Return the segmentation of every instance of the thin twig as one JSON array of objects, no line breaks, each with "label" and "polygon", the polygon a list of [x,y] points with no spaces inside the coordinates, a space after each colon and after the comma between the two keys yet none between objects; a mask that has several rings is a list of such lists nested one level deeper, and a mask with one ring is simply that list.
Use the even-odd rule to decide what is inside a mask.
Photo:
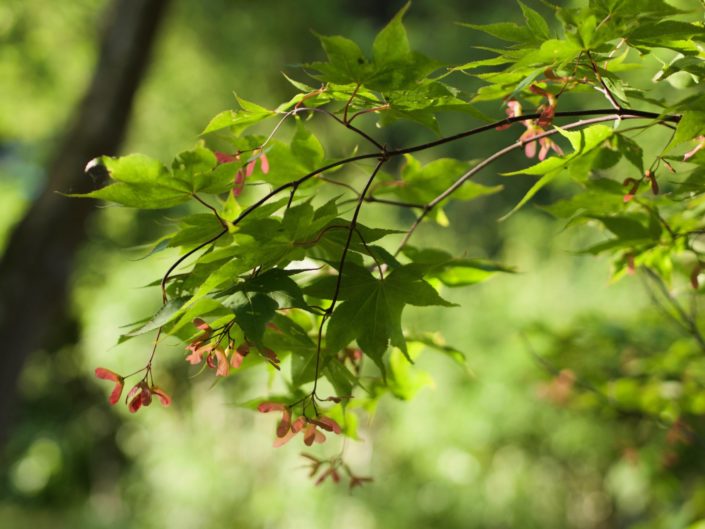
[{"label": "thin twig", "polygon": [[356,113],[349,119],[348,123],[350,123],[357,118],[365,114],[377,112],[390,109],[390,105],[388,103],[376,107],[362,110]]},{"label": "thin twig", "polygon": [[352,119],[348,120],[340,118],[331,112],[326,109],[318,108],[312,108],[309,110],[322,113],[330,117],[336,121],[350,130],[356,133],[368,141],[381,151],[384,151],[384,146],[376,140],[371,136],[360,129],[356,127],[351,124]]},{"label": "thin twig", "polygon": [[345,263],[352,239],[353,232],[356,229],[357,221],[365,196],[379,171],[383,165],[387,160],[383,157],[376,165],[361,194],[356,207],[351,218],[349,232],[342,252],[338,270],[338,275],[334,292],[328,312],[332,313],[336,305],[341,286]]},{"label": "thin twig", "polygon": [[321,347],[323,327],[328,318],[332,315],[334,309],[337,303],[340,292],[346,259],[352,240],[352,236],[356,229],[357,221],[365,196],[382,166],[387,160],[386,156],[379,159],[379,160],[361,193],[351,219],[347,238],[341,255],[335,287],[330,304],[321,320],[317,342],[316,361],[314,379],[314,385],[311,394],[314,398],[312,399],[315,403],[315,398],[320,371]]},{"label": "thin twig", "polygon": [[218,221],[224,229],[227,229],[227,225],[225,221],[219,214],[217,210],[212,206],[203,200],[194,192],[192,195],[194,199],[203,205],[207,208],[212,211]]},{"label": "thin twig", "polygon": [[603,90],[598,90],[602,92],[606,97],[612,106],[617,110],[621,110],[622,107],[607,86],[599,71],[599,70],[589,51],[586,52],[589,59],[592,69],[603,88]]},{"label": "thin twig", "polygon": [[205,247],[215,242],[228,232],[227,227],[210,239],[200,244],[196,247],[189,251],[174,262],[169,268],[163,277],[161,283],[163,305],[167,303],[166,284],[172,272],[184,261],[189,257]]},{"label": "thin twig", "polygon": [[368,196],[364,198],[365,202],[385,204],[390,205],[407,208],[416,209],[424,209],[425,205],[418,203],[412,203],[387,199],[378,198],[373,196]]},{"label": "thin twig", "polygon": [[355,231],[367,253],[375,263],[380,275],[380,280],[384,280],[384,269],[382,264],[377,258],[372,251],[359,229],[355,226]]},{"label": "thin twig", "polygon": [[360,192],[351,185],[345,182],[341,182],[333,179],[322,176],[319,176],[319,179],[328,183],[342,187],[344,187],[350,190],[358,197],[360,196]]},{"label": "thin twig", "polygon": [[357,93],[360,87],[361,83],[359,82],[358,82],[355,87],[344,107],[343,119],[343,123],[347,125],[349,123],[348,118],[348,114],[349,108]]}]

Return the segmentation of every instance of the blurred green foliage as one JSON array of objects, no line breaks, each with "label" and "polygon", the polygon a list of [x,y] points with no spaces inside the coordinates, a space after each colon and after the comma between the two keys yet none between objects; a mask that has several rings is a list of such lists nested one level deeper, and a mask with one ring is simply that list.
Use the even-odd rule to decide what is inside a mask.
[{"label": "blurred green foliage", "polygon": [[[92,381],[93,367],[107,363],[124,372],[142,361],[150,340],[139,338],[117,347],[119,326],[151,313],[158,303],[152,289],[135,289],[141,279],[159,275],[171,256],[140,260],[147,250],[119,251],[145,242],[163,229],[159,217],[117,208],[102,209],[74,280],[73,322],[32,358],[22,377],[22,418],[8,445],[0,472],[0,526],[13,528],[290,527],[412,528],[416,527],[637,528],[688,528],[705,516],[705,485],[700,450],[705,429],[688,415],[703,415],[702,399],[680,399],[684,387],[702,380],[702,351],[659,311],[635,276],[610,285],[608,262],[574,252],[596,241],[589,231],[567,234],[544,214],[530,208],[497,227],[494,221],[522,191],[521,186],[508,197],[492,197],[470,210],[449,208],[453,229],[418,232],[419,241],[521,265],[520,273],[446,295],[461,305],[451,317],[411,311],[406,325],[420,333],[440,331],[466,354],[468,369],[459,368],[448,356],[427,353],[416,360],[419,373],[416,397],[407,403],[384,399],[370,424],[359,424],[361,442],[347,441],[347,456],[356,467],[373,472],[375,483],[352,492],[326,484],[314,488],[293,444],[271,451],[271,421],[236,407],[264,377],[251,373],[213,387],[208,377],[189,378],[178,343],[160,353],[171,360],[173,378],[163,382],[177,399],[171,408],[128,417],[124,409],[108,409],[102,387]],[[317,56],[318,44],[308,30],[350,35],[365,42],[400,5],[303,2],[184,1],[176,2],[135,111],[127,151],[141,150],[157,158],[190,146],[211,115],[233,105],[232,93],[274,104],[291,94],[279,71]],[[91,73],[104,2],[86,0],[48,5],[40,0],[9,1],[0,6],[0,75],[4,80],[0,104],[0,242],[32,198],[51,149]],[[487,22],[521,18],[512,2],[468,9],[467,2],[415,2],[406,22],[415,47],[450,61],[463,58],[474,41],[452,21]],[[397,131],[407,141],[418,131]],[[465,147],[451,147],[454,156]]]}]

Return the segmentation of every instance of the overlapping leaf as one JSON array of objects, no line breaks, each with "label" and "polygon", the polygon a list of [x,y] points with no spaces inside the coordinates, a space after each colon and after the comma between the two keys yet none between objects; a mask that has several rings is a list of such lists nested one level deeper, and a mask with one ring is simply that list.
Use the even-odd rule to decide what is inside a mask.
[{"label": "overlapping leaf", "polygon": [[[401,324],[402,311],[406,305],[425,306],[437,305],[449,307],[453,305],[446,301],[412,268],[405,266],[395,269],[383,279],[376,278],[367,270],[352,263],[347,263],[345,269],[338,298],[341,302],[331,316],[326,335],[326,350],[330,353],[336,352],[355,340],[362,350],[368,356],[383,370],[382,358],[390,344],[406,352],[406,343]],[[334,294],[335,277],[324,278],[304,291],[309,294],[322,299],[331,299]]]}]

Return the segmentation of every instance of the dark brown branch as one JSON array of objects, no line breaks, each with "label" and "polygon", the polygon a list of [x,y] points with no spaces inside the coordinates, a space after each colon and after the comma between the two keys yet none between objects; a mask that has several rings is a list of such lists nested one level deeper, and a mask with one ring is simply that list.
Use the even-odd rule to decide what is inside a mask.
[{"label": "dark brown branch", "polygon": [[[509,117],[499,121],[462,132],[433,141],[403,149],[389,150],[386,153],[391,157],[425,150],[500,127],[522,121],[538,119],[541,115],[540,113],[532,113],[519,116]],[[580,117],[606,115],[615,115],[619,118],[637,118],[652,119],[667,122],[676,123],[680,121],[680,116],[676,115],[662,115],[657,113],[645,111],[621,109],[617,110],[611,108],[609,109],[597,109],[573,111],[556,112],[554,118],[571,117]]]},{"label": "dark brown branch", "polygon": [[[426,205],[420,215],[407,232],[395,253],[396,256],[406,244],[422,221],[434,207],[451,195],[467,181],[483,169],[498,159],[517,149],[523,148],[527,143],[537,141],[541,139],[558,133],[558,129],[552,129],[532,137],[525,141],[518,141],[496,152],[483,160],[463,175],[452,185]],[[597,123],[622,119],[638,119],[643,116],[623,116],[618,113],[612,112],[611,115],[584,120],[565,125],[561,130],[568,130],[582,127]]]},{"label": "dark brown branch", "polygon": [[[293,181],[279,186],[242,212],[231,224],[236,225],[259,207],[284,190],[299,186],[308,180],[331,169],[357,161],[382,157],[389,158],[429,149],[494,129],[500,126],[522,121],[540,118],[540,113],[532,113],[503,119],[496,122],[436,140],[407,148],[388,150],[377,153],[362,154],[342,159],[315,170]],[[614,116],[606,120],[622,118],[627,119],[644,118],[676,123],[680,120],[680,116],[674,115],[661,115],[653,112],[634,110],[595,109],[575,111],[556,112],[554,117],[581,117],[593,115],[609,115]],[[539,135],[533,139],[540,139]]]},{"label": "dark brown branch", "polygon": [[353,162],[368,159],[379,158],[379,153],[370,153],[346,158],[326,165],[307,174],[293,181],[279,186],[250,206],[239,215],[232,223],[233,226],[238,225],[241,221],[258,208],[267,202],[276,195],[285,190],[291,188],[296,188],[308,180],[326,171]]}]

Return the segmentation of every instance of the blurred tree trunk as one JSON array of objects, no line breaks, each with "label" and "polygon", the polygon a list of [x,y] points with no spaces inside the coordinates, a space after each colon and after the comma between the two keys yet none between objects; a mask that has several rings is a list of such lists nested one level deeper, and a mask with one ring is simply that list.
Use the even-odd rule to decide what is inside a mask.
[{"label": "blurred tree trunk", "polygon": [[92,81],[49,165],[47,184],[14,230],[0,262],[0,341],[2,358],[0,368],[0,446],[7,440],[17,402],[18,378],[27,357],[32,351],[42,347],[51,331],[66,320],[68,291],[76,253],[86,236],[86,226],[96,205],[93,201],[68,199],[55,192],[86,192],[96,184],[83,172],[86,162],[99,155],[117,153],[125,135],[134,96],[144,75],[159,26],[164,17],[169,0],[114,0],[108,9],[98,60]]}]

